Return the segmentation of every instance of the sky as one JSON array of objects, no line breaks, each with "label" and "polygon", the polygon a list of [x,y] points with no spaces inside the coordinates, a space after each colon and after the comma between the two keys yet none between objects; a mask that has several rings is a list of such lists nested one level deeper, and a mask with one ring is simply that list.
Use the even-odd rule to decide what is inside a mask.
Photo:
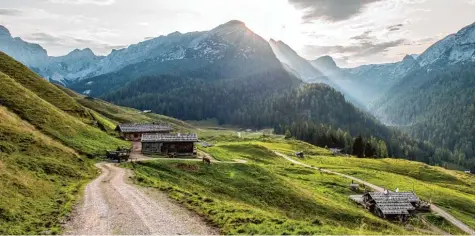
[{"label": "sky", "polygon": [[144,40],[177,31],[182,32],[209,30],[221,24],[234,19],[242,21],[253,31],[266,39],[281,40],[293,48],[303,57],[310,60],[326,55],[332,56],[339,66],[352,67],[364,64],[381,63],[399,61],[407,54],[420,54],[433,43],[475,21],[475,7],[474,0],[225,0],[0,0],[0,24],[8,28],[14,37],[20,37],[26,41],[40,44],[53,56],[64,55],[76,48],[91,48],[97,55],[107,55],[111,50],[126,47]]}]

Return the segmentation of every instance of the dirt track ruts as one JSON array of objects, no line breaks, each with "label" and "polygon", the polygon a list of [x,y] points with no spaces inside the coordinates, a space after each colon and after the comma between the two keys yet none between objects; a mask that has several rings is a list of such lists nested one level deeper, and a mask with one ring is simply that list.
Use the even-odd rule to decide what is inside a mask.
[{"label": "dirt track ruts", "polygon": [[129,170],[123,169],[118,167],[112,163],[99,163],[95,165],[102,171],[101,175],[86,186],[83,199],[74,210],[71,220],[67,222],[64,228],[64,234],[84,235],[99,234],[103,235],[112,234],[160,234],[164,235],[191,234],[218,234],[219,232],[205,223],[199,216],[180,206],[173,202],[163,193],[156,190],[152,190],[132,185],[125,182],[129,175]]}]

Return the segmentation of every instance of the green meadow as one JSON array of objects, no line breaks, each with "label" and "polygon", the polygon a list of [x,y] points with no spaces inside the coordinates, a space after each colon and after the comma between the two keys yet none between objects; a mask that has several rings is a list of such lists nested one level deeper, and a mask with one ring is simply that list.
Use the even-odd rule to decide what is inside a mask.
[{"label": "green meadow", "polygon": [[[436,167],[428,167],[431,171],[423,174],[413,171],[400,171],[406,168],[415,169],[423,164],[399,160],[363,160],[351,157],[334,157],[328,150],[294,140],[285,140],[277,136],[260,136],[256,138],[237,138],[236,133],[231,135],[205,136],[206,141],[215,146],[206,148],[197,146],[220,161],[247,160],[245,164],[238,163],[234,164],[216,163],[209,165],[193,162],[166,161],[156,160],[127,165],[136,172],[135,180],[137,184],[156,188],[167,193],[172,198],[206,218],[210,224],[217,226],[223,234],[434,234],[429,225],[423,222],[419,216],[405,223],[384,221],[347,199],[349,195],[354,194],[349,188],[350,180],[335,175],[322,173],[293,164],[272,152],[277,150],[290,156],[299,150],[308,154],[303,161],[316,166],[330,167],[364,178],[356,172],[350,173],[353,160],[373,163],[374,169],[380,169],[393,178],[398,175],[400,181],[417,180],[438,188],[443,192],[447,191],[444,181],[449,181],[450,176],[461,179],[461,188],[471,191],[471,182],[460,173],[447,171]],[[467,209],[475,202],[468,199],[469,193],[459,193],[452,195],[446,192],[447,201],[465,216]],[[426,221],[449,232],[460,234],[459,230],[433,214],[427,214]],[[332,161],[348,163],[344,169]],[[396,162],[393,167],[389,167],[388,161]],[[385,180],[375,183],[385,185]],[[408,190],[402,185],[401,190]],[[430,181],[433,175],[436,179]],[[390,178],[387,183],[394,181]]]}]

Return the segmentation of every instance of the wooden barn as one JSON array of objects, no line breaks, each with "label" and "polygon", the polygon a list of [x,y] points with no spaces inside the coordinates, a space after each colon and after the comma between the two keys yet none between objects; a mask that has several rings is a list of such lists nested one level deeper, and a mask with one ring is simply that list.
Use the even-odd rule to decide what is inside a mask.
[{"label": "wooden barn", "polygon": [[194,155],[194,143],[198,142],[198,138],[196,134],[143,134],[141,139],[142,151],[143,153],[152,154],[162,154],[185,155]]},{"label": "wooden barn", "polygon": [[165,134],[169,133],[173,130],[172,129],[169,125],[165,124],[145,123],[129,123],[125,124],[120,124],[116,127],[116,131],[120,132],[120,136],[126,140],[135,141],[140,141],[143,134]]},{"label": "wooden barn", "polygon": [[362,204],[371,212],[382,218],[394,220],[397,219],[402,221],[406,220],[408,216],[414,214],[416,210],[416,206],[420,204],[420,199],[412,192],[391,192],[385,189],[385,192],[371,192],[367,193],[362,196]]}]

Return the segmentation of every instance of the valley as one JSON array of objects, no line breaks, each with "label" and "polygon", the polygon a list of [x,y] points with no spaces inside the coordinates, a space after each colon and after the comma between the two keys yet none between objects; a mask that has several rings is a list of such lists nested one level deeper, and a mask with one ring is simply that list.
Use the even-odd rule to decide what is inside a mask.
[{"label": "valley", "polygon": [[[475,217],[474,142],[474,23],[440,40],[419,55],[407,55],[399,62],[340,68],[330,55],[307,61],[283,41],[263,38],[239,20],[232,20],[208,30],[184,33],[176,32],[148,39],[102,56],[95,55],[91,48],[77,49],[63,56],[50,56],[42,46],[14,37],[6,27],[0,26],[0,200],[0,234],[232,234],[247,235],[382,234],[395,235],[474,234]],[[399,211],[397,220],[378,216],[378,210],[355,203],[349,196],[370,192],[412,192],[432,210],[426,211],[418,209]],[[126,122],[131,126],[164,125],[168,131],[131,131],[134,142],[124,135],[122,128]],[[111,150],[124,151],[130,159],[116,164],[110,156]],[[143,148],[140,141],[149,133],[153,136]],[[166,139],[171,146],[163,146]]]},{"label": "valley", "polygon": [[[276,234],[285,232],[291,234],[344,234],[349,233],[362,234],[377,231],[384,234],[399,233],[419,234],[425,233],[429,226],[415,218],[404,227],[400,224],[381,221],[348,199],[353,192],[348,188],[351,180],[344,176],[336,175],[334,171],[341,172],[367,180],[390,189],[398,188],[402,191],[411,191],[413,187],[407,183],[411,180],[420,197],[428,201],[427,188],[442,189],[447,187],[436,187],[445,178],[462,178],[461,199],[457,200],[456,195],[451,196],[434,193],[433,202],[440,204],[447,202],[468,202],[467,206],[445,206],[452,213],[454,208],[469,209],[474,206],[471,177],[437,168],[428,173],[436,184],[420,179],[421,175],[416,174],[419,168],[433,169],[422,164],[401,160],[374,160],[332,155],[330,151],[312,146],[295,140],[286,140],[279,136],[254,136],[238,138],[235,134],[215,136],[203,136],[208,143],[213,143],[212,147],[198,147],[218,160],[227,161],[239,159],[247,160],[247,164],[216,164],[208,165],[193,161],[153,160],[138,163],[133,166],[129,164],[124,165],[134,170],[135,174],[134,182],[140,185],[152,187],[166,192],[174,199],[202,215],[214,225],[220,228],[222,234]],[[439,224],[444,231],[458,234],[464,232],[454,226]],[[459,215],[463,211],[458,211],[458,218],[470,225],[474,225],[474,219],[471,220],[471,212],[465,213],[469,218]],[[304,150],[305,158],[297,161],[290,157],[297,150]],[[311,170],[298,164],[303,161],[311,164],[313,168],[324,167],[329,170]],[[358,168],[360,161],[369,162],[361,166],[368,166],[374,169]],[[389,175],[384,178],[372,178],[376,175]],[[446,200],[438,202],[436,194]],[[455,185],[446,190],[449,194]],[[365,174],[360,174],[361,169],[366,170]],[[399,169],[411,170],[398,172]]]}]

